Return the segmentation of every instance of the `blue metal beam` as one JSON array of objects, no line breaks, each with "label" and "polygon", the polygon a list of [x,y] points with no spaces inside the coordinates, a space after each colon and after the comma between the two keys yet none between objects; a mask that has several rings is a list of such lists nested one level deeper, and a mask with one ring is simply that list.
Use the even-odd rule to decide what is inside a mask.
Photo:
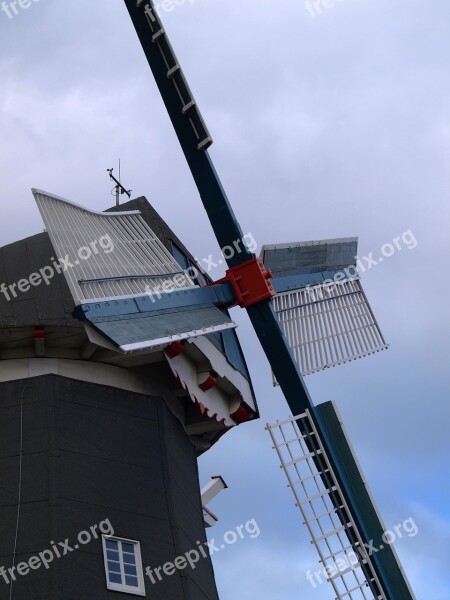
[{"label": "blue metal beam", "polygon": [[154,292],[125,298],[114,298],[103,300],[87,301],[75,309],[74,316],[81,320],[89,320],[105,318],[110,318],[116,316],[146,313],[177,308],[186,308],[190,306],[209,305],[214,305],[218,307],[225,307],[233,303],[235,296],[231,285],[226,283],[200,288],[186,288],[181,290],[165,293]]},{"label": "blue metal beam", "polygon": [[[333,281],[335,276],[338,274],[343,273],[342,271],[324,271],[320,272],[308,273],[292,275],[274,276],[272,283],[277,293],[304,288],[310,286],[322,285],[326,281]],[[358,275],[348,273],[344,275],[348,279],[359,279]]]}]

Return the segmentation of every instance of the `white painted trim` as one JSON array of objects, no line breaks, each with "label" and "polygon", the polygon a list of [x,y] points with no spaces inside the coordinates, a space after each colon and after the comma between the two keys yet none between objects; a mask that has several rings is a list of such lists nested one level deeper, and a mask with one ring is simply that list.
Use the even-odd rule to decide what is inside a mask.
[{"label": "white painted trim", "polygon": [[51,374],[96,384],[109,386],[141,394],[165,397],[166,394],[158,383],[149,382],[139,375],[125,368],[91,361],[87,361],[64,359],[34,358],[30,359],[16,359],[0,361],[0,382],[13,381]]},{"label": "white painted trim", "polygon": [[218,518],[215,514],[210,511],[207,507],[203,506],[203,520],[205,528],[210,528],[214,526],[215,526],[219,519]]},{"label": "white painted trim", "polygon": [[[193,402],[199,405],[202,411],[210,418],[219,422],[223,421],[225,426],[229,428],[236,425],[230,417],[238,408],[241,402],[240,393],[240,389],[236,389],[234,397],[229,396],[217,385],[206,392],[203,392],[198,385],[198,365],[183,353],[173,358],[166,357],[167,361],[172,372],[179,380],[181,385],[186,391]],[[221,360],[226,361],[225,356]]]},{"label": "white painted trim", "polygon": [[131,352],[138,351],[156,346],[168,345],[175,341],[185,340],[191,338],[205,335],[223,330],[236,328],[237,324],[233,322],[220,325],[204,328],[174,335],[147,341],[120,346],[120,349],[126,352]]},{"label": "white painted trim", "polygon": [[[239,391],[245,403],[256,411],[256,406],[254,401],[251,387],[249,382],[242,373],[233,367],[228,361],[225,355],[206,337],[198,337],[188,341],[188,343],[198,348],[205,356],[219,376],[228,381]],[[240,402],[235,407],[236,411],[239,406]],[[230,415],[234,412],[232,406]]]},{"label": "white painted trim", "polygon": [[36,200],[37,200],[36,196],[40,195],[61,202],[68,204],[87,213],[99,216],[108,217],[106,218],[121,216],[140,215],[141,211],[137,210],[133,211],[127,211],[104,213],[106,212],[93,211],[86,208],[65,198],[56,195],[36,188],[32,188],[32,193]]},{"label": "white painted trim", "polygon": [[229,488],[225,481],[221,476],[214,476],[205,487],[201,489],[201,500],[204,507],[210,503],[213,499],[223,491]]}]

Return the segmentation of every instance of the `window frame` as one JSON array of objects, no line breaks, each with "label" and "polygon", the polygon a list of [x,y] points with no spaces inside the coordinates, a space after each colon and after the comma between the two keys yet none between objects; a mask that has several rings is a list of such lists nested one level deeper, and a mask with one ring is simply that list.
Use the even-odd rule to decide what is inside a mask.
[{"label": "window frame", "polygon": [[[102,535],[102,542],[104,562],[105,573],[107,588],[108,590],[130,594],[140,596],[146,596],[142,559],[140,545],[140,541],[114,536]],[[136,566],[137,576],[139,587],[130,586],[125,583],[115,583],[110,581],[110,572],[108,566],[108,562],[106,542],[108,541],[115,541],[120,542],[119,558],[121,569],[121,577],[125,582],[123,567],[123,556],[122,543],[125,543],[133,545],[135,550]]]},{"label": "window frame", "polygon": [[[202,287],[206,287],[212,280],[207,276],[199,262],[195,261],[192,261],[188,254],[183,250],[180,247],[174,240],[170,239],[171,249],[171,253],[174,259],[180,266],[188,275],[197,286]],[[198,276],[194,278],[189,275],[189,270],[193,268],[198,272]],[[179,259],[182,258],[183,265]],[[177,252],[180,256],[176,256]]]}]

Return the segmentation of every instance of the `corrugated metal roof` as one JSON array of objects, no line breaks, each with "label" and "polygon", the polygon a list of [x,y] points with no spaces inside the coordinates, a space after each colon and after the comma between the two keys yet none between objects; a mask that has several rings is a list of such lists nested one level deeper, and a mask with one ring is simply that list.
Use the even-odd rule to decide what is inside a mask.
[{"label": "corrugated metal roof", "polygon": [[263,246],[261,254],[265,264],[275,274],[274,286],[278,293],[274,299],[274,306],[283,329],[303,375],[309,374],[384,350],[388,347],[364,293],[355,265],[357,258],[358,238],[354,237]]},{"label": "corrugated metal roof", "polygon": [[138,212],[100,213],[88,210],[52,194],[33,189],[34,196],[56,253],[56,261],[62,260],[66,279],[76,304],[85,299],[102,298],[129,295],[161,290],[165,283],[173,284],[174,276],[178,277],[177,287],[194,287],[193,283],[151,229]]}]

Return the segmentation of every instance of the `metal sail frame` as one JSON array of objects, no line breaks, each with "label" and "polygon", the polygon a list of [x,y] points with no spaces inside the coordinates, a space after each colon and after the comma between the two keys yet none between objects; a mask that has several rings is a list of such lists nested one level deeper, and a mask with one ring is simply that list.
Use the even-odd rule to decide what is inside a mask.
[{"label": "metal sail frame", "polygon": [[[180,279],[180,288],[193,288],[194,283],[169,252],[142,217],[138,211],[105,213],[91,211],[62,198],[40,190],[33,189],[33,194],[56,253],[58,257],[66,257],[73,262],[71,268],[64,268],[64,274],[72,294],[76,303],[99,298],[121,297],[149,293],[159,289],[177,275]],[[101,246],[102,241],[108,242],[110,246],[107,253]],[[84,258],[79,256],[80,250],[86,248],[87,253]],[[92,255],[96,260],[88,259]]]},{"label": "metal sail frame", "polygon": [[[324,571],[336,594],[336,600],[371,600],[369,582],[379,590],[375,600],[386,600],[378,577],[370,561],[370,555],[362,540],[362,536],[355,523],[343,494],[337,477],[328,459],[320,435],[309,410],[303,414],[266,426],[296,501],[296,505],[299,509],[310,534],[313,543],[319,555]],[[331,477],[332,488],[326,488],[322,477],[325,472]],[[324,460],[326,468],[322,471],[318,470],[316,460],[319,455]],[[343,524],[338,509],[348,516]],[[309,433],[301,434],[298,422],[303,423],[302,430]],[[337,500],[338,508],[332,498],[332,493]]]},{"label": "metal sail frame", "polygon": [[274,299],[274,306],[286,337],[304,376],[388,349],[388,347],[362,286],[356,264],[358,251],[358,237],[351,237],[266,245],[262,247],[260,256],[266,266],[273,274],[273,285],[277,293]]},{"label": "metal sail frame", "polygon": [[[200,194],[201,199],[220,247],[224,248],[244,236],[235,215],[206,148],[213,142],[187,83],[155,6],[153,0],[124,0],[188,164]],[[266,296],[251,304],[244,304],[253,326],[293,415],[300,415],[308,411],[321,439],[324,454],[332,466],[352,517],[365,544],[376,538],[382,528],[381,522],[369,496],[359,492],[359,481],[355,473],[348,470],[348,445],[342,440],[319,406],[314,406],[292,351],[285,337],[274,309],[272,300]],[[403,572],[386,550],[381,558],[378,554],[369,559],[387,600],[410,600],[414,598]],[[244,245],[243,251],[227,259],[229,270],[240,268],[257,258]],[[323,460],[323,455],[315,455],[314,460],[326,488],[331,489],[333,485]],[[311,452],[315,450],[304,421],[299,419],[297,424]],[[338,498],[332,492],[330,496],[343,525],[348,521],[348,515],[342,513]],[[366,574],[367,584],[376,599],[381,590],[370,579],[370,575]],[[351,542],[355,547],[358,540],[352,537]],[[390,560],[383,560],[386,555]]]},{"label": "metal sail frame", "polygon": [[278,293],[274,300],[275,310],[283,327],[284,332],[292,348],[303,375],[307,375],[385,350],[388,346],[380,330],[359,279],[353,278],[336,283],[332,288],[326,285],[310,286]]}]

